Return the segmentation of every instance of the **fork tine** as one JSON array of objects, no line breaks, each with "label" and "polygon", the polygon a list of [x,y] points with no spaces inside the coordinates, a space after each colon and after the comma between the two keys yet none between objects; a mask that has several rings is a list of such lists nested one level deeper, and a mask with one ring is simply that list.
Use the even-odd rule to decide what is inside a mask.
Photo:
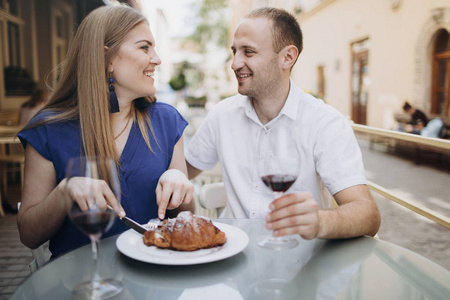
[{"label": "fork tine", "polygon": [[150,219],[148,223],[147,222],[146,227],[150,230],[154,230],[158,229],[159,225],[160,227],[160,221],[161,223],[160,219],[156,218],[152,219]]}]

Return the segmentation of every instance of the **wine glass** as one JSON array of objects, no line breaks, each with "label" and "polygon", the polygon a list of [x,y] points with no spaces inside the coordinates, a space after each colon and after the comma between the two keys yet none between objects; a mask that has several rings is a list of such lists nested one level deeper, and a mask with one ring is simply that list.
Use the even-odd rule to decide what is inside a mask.
[{"label": "wine glass", "polygon": [[[297,132],[294,128],[286,126],[274,126],[267,131],[262,141],[263,144],[261,148],[266,150],[261,153],[263,160],[260,166],[259,171],[263,182],[272,192],[274,199],[280,198],[296,181],[300,171],[300,152],[299,152]],[[273,237],[275,236],[267,236],[258,242],[258,246],[274,250],[282,250],[294,248],[298,245],[298,241],[291,236]],[[267,209],[268,214],[271,211]]]},{"label": "wine glass", "polygon": [[66,173],[67,183],[77,187],[76,196],[84,200],[84,209],[81,209],[77,202],[68,206],[68,214],[70,218],[80,231],[89,236],[92,246],[93,268],[92,280],[78,284],[72,292],[75,299],[104,299],[109,298],[121,292],[123,288],[122,283],[114,279],[104,279],[100,277],[98,270],[98,260],[99,240],[103,233],[107,231],[112,225],[116,216],[115,211],[105,206],[103,193],[99,189],[106,183],[119,203],[121,198],[120,184],[115,163],[112,159],[96,157],[95,158],[77,157],[69,160]]}]

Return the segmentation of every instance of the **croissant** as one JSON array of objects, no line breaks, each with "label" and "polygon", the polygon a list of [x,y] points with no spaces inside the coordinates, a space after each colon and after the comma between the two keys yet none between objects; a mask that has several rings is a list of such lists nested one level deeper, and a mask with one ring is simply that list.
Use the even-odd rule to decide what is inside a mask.
[{"label": "croissant", "polygon": [[191,251],[219,246],[225,244],[227,240],[225,233],[213,225],[211,221],[204,218],[193,215],[191,211],[184,211],[179,213],[176,219],[167,219],[163,221],[160,232],[156,231],[148,231],[144,233],[143,240],[144,244],[148,246],[155,246],[159,248],[163,248],[184,251]]}]

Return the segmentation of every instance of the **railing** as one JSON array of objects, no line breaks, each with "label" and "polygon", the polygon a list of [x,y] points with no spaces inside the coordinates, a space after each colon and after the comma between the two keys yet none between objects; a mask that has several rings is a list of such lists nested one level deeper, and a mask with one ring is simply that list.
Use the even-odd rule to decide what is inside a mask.
[{"label": "railing", "polygon": [[434,148],[445,150],[450,150],[450,140],[435,138],[426,137],[414,134],[407,133],[389,130],[372,127],[358,124],[352,124],[353,130],[356,132],[365,133],[373,135],[380,137],[388,138],[402,141],[406,141],[414,143],[421,146],[436,147]]},{"label": "railing", "polygon": [[[411,142],[420,147],[431,147],[439,151],[446,152],[450,150],[450,140],[446,140],[442,139],[425,137],[418,135],[376,128],[358,124],[352,124],[353,129],[355,132],[368,134],[389,139]],[[449,229],[450,229],[450,218],[428,209],[421,205],[410,200],[404,199],[393,194],[386,189],[374,183],[370,182],[367,184],[371,190],[425,217]]]}]

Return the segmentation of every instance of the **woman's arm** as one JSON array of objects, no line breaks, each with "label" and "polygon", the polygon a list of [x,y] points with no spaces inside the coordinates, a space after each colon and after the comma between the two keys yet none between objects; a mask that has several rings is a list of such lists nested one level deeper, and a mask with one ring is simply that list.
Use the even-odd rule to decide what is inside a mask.
[{"label": "woman's arm", "polygon": [[158,206],[158,215],[162,220],[166,213],[166,209],[170,210],[167,213],[169,217],[174,217],[181,211],[186,210],[195,211],[195,204],[192,200],[193,196],[193,186],[187,177],[187,169],[184,154],[184,146],[183,137],[181,137],[175,146],[171,162],[167,171],[161,176],[156,189],[157,202]]},{"label": "woman's arm", "polygon": [[61,225],[66,215],[65,203],[66,203],[63,191],[66,181],[64,180],[58,185],[56,185],[56,173],[52,163],[43,157],[28,143],[25,150],[25,166],[24,183],[21,201],[21,206],[18,215],[18,225],[21,242],[29,248],[34,249],[38,247],[52,237]]}]

